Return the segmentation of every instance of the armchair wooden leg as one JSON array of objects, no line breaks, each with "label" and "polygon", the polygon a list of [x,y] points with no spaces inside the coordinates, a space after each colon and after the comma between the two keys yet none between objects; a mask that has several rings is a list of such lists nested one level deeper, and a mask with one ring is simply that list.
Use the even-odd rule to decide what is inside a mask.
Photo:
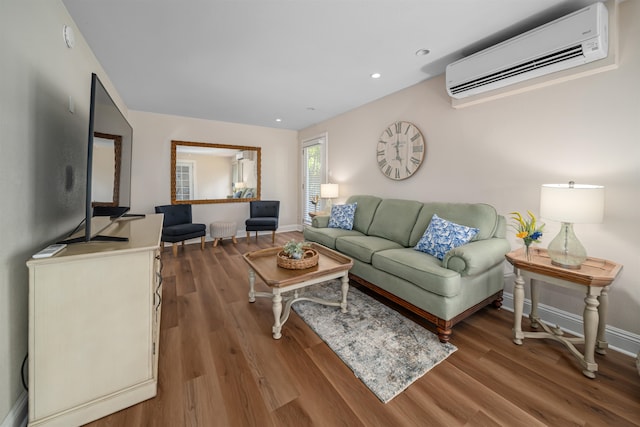
[{"label": "armchair wooden leg", "polygon": [[246,241],[248,245],[250,242],[250,231],[247,231],[246,234]]},{"label": "armchair wooden leg", "polygon": [[275,230],[273,230],[272,233],[272,244],[275,243]]},{"label": "armchair wooden leg", "polygon": [[164,245],[165,247],[164,242],[165,241],[161,241],[161,252],[165,251],[164,250]]},{"label": "armchair wooden leg", "polygon": [[205,237],[203,236],[201,236],[201,250],[204,250],[205,246]]},{"label": "armchair wooden leg", "polygon": [[177,257],[178,251],[178,245],[177,243],[173,243],[172,246],[172,250],[174,257]]},{"label": "armchair wooden leg", "polygon": [[255,239],[257,243],[258,237],[258,231],[256,231],[255,234]]}]

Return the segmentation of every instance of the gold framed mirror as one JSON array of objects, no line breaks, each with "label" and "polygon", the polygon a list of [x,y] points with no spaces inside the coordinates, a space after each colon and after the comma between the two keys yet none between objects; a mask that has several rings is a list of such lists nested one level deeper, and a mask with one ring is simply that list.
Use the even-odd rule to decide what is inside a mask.
[{"label": "gold framed mirror", "polygon": [[180,204],[236,203],[260,200],[261,188],[261,147],[256,147],[171,140],[171,204]]}]

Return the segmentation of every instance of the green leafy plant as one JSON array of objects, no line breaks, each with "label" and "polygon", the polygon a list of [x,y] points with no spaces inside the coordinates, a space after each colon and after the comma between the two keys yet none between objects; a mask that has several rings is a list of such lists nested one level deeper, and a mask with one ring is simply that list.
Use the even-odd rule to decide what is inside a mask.
[{"label": "green leafy plant", "polygon": [[286,255],[293,259],[302,259],[304,254],[306,248],[307,249],[309,245],[307,242],[296,242],[295,240],[291,240],[285,244],[283,250]]}]

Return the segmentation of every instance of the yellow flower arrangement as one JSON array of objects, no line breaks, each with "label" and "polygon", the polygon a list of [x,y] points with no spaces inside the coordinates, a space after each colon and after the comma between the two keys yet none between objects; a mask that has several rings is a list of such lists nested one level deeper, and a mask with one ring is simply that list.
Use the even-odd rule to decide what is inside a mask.
[{"label": "yellow flower arrangement", "polygon": [[535,216],[531,211],[526,211],[530,219],[526,219],[518,212],[511,212],[510,214],[513,221],[512,227],[516,230],[516,237],[523,239],[525,246],[529,247],[533,242],[540,243],[540,239],[543,235],[544,223],[538,223]]}]

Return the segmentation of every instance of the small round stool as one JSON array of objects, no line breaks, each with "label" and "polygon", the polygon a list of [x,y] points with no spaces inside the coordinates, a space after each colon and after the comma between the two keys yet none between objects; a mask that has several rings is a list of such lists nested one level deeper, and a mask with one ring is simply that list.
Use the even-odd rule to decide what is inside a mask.
[{"label": "small round stool", "polygon": [[215,248],[220,240],[221,242],[223,238],[231,238],[234,244],[237,244],[236,235],[237,228],[235,222],[214,222],[210,224],[210,235],[214,240],[213,245]]}]

